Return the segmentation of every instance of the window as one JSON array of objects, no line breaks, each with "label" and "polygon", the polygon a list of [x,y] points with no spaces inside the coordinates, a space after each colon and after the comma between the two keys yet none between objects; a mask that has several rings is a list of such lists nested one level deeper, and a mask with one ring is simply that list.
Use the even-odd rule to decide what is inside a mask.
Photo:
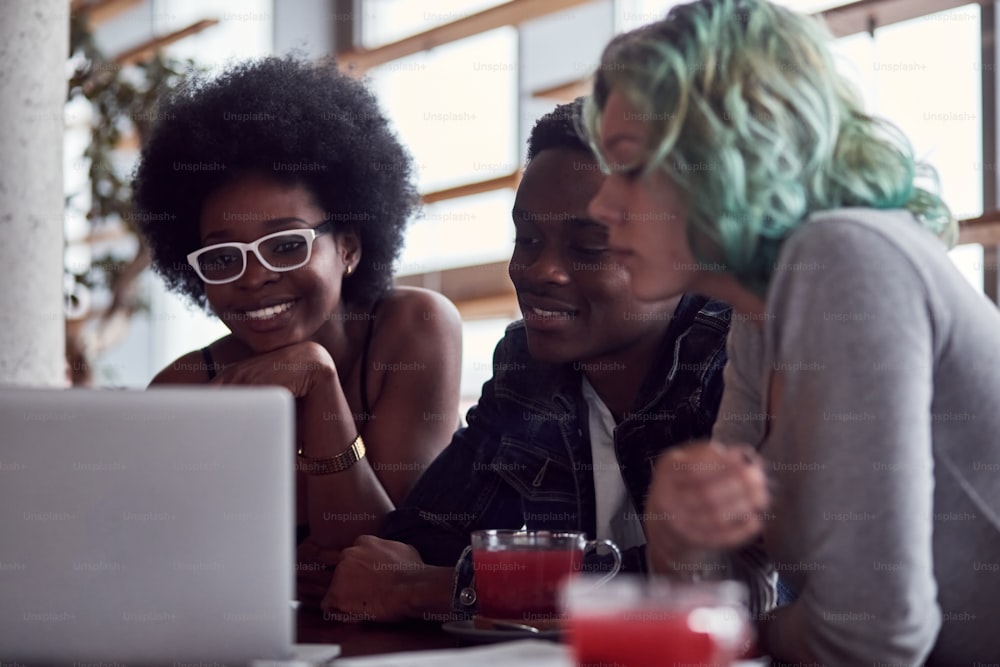
[{"label": "window", "polygon": [[361,0],[362,12],[360,30],[361,44],[366,48],[373,48],[402,39],[440,25],[445,24],[503,3],[506,0],[434,0],[434,2],[414,2],[414,0]]},{"label": "window", "polygon": [[409,227],[396,275],[423,273],[460,266],[508,260],[513,248],[513,224],[511,218],[514,196],[514,190],[504,189],[461,198],[447,200],[426,206],[422,216]]},{"label": "window", "polygon": [[[937,171],[944,200],[958,218],[976,217],[983,212],[982,161],[981,23],[979,5],[973,4],[876,29],[874,36],[858,34],[837,41],[837,51],[842,59],[845,73],[853,79],[863,95],[869,112],[891,120],[910,138],[917,157],[931,164]],[[976,289],[983,290],[983,249],[978,243],[956,247],[950,254],[959,269]],[[948,49],[928,48],[928,44],[948,44]]]},{"label": "window", "polygon": [[219,23],[208,30],[188,37],[168,47],[168,52],[176,58],[190,58],[196,63],[213,71],[220,71],[226,64],[265,55],[271,52],[273,41],[274,10],[272,0],[242,0],[238,4],[227,0],[155,0],[152,17],[153,29],[156,34],[163,34],[183,28],[202,19],[211,18],[218,19]]},{"label": "window", "polygon": [[370,73],[372,87],[395,126],[404,145],[411,151],[418,169],[418,188],[424,193],[508,174],[517,169],[516,141],[517,41],[517,31],[507,26],[375,68]]}]

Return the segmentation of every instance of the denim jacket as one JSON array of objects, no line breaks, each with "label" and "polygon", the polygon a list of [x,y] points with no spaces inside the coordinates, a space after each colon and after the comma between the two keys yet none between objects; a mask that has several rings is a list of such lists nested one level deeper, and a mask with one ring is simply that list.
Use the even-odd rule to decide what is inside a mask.
[{"label": "denim jacket", "polygon": [[[583,531],[592,540],[596,532],[595,496],[588,429],[588,409],[582,393],[582,371],[578,364],[550,365],[533,360],[529,353],[523,321],[512,324],[495,349],[492,378],[484,385],[479,403],[468,411],[466,427],[456,432],[449,446],[430,465],[399,509],[389,514],[380,536],[414,545],[427,564],[456,566],[455,611],[472,611],[471,566],[466,550],[473,530],[497,528]],[[651,364],[635,403],[635,407],[614,429],[614,446],[627,490],[637,512],[642,515],[654,461],[665,448],[710,435],[722,393],[722,370],[726,360],[725,345],[731,311],[727,304],[687,294],[679,302],[655,363]],[[623,571],[645,571],[644,546],[624,552]]]}]

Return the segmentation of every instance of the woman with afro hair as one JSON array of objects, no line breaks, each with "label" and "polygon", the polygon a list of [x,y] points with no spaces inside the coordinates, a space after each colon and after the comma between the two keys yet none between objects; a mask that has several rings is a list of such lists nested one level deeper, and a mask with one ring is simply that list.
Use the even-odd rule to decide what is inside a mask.
[{"label": "woman with afro hair", "polygon": [[308,534],[312,547],[337,550],[352,543],[357,536],[376,532],[385,514],[402,500],[424,468],[448,442],[458,420],[461,322],[453,305],[441,295],[425,290],[392,286],[392,264],[399,254],[405,225],[418,204],[410,158],[388,126],[372,94],[362,84],[339,72],[333,62],[313,63],[273,57],[234,66],[216,78],[195,80],[168,98],[142,151],[134,180],[135,217],[151,249],[154,267],[170,288],[217,315],[232,332],[204,348],[186,354],[156,375],[151,384],[280,385],[296,396],[297,516],[300,543]]}]

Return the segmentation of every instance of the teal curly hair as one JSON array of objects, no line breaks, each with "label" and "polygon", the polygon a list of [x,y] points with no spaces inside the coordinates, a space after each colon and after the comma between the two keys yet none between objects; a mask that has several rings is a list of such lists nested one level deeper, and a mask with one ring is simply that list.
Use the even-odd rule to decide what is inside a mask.
[{"label": "teal curly hair", "polygon": [[831,36],[820,21],[759,0],[700,0],[673,8],[665,19],[617,36],[604,50],[591,97],[585,102],[583,122],[591,139],[597,137],[601,114],[613,90],[624,95],[649,127],[646,170],[661,169],[680,189],[687,199],[688,238],[699,261],[726,266],[746,287],[763,296],[783,242],[811,213],[843,207],[904,208],[949,245],[957,238],[957,224],[936,191],[936,173],[915,160],[909,141],[892,124],[865,114],[859,97],[838,70],[827,46]]}]

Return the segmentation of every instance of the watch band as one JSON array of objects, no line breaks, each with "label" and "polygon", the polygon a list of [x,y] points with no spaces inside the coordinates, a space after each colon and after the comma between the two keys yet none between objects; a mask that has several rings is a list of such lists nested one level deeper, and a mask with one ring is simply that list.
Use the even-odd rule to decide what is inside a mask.
[{"label": "watch band", "polygon": [[333,457],[321,458],[311,458],[304,455],[301,448],[298,452],[298,461],[297,470],[312,475],[323,475],[341,472],[350,468],[365,456],[366,450],[362,437],[359,433],[352,443],[343,451]]}]

